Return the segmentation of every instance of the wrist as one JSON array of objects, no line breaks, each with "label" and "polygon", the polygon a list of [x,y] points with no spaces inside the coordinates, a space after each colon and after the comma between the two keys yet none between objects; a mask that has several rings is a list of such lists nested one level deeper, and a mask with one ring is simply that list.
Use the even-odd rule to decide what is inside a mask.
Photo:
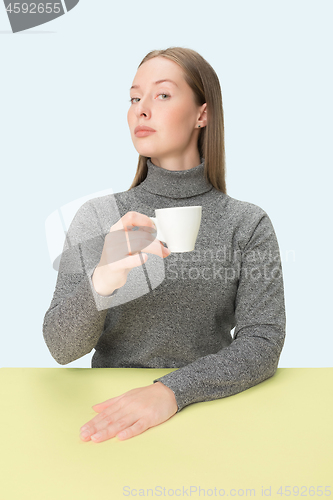
[{"label": "wrist", "polygon": [[119,275],[117,273],[108,271],[108,267],[98,264],[94,272],[92,277],[92,281],[95,291],[99,294],[104,296],[108,296],[112,294],[114,290],[120,288],[124,283],[120,279]]},{"label": "wrist", "polygon": [[178,411],[178,407],[175,394],[172,389],[171,389],[159,381],[158,381],[154,383],[154,385],[159,387],[161,390],[167,394],[168,394],[169,399],[174,403],[176,410],[177,411]]}]

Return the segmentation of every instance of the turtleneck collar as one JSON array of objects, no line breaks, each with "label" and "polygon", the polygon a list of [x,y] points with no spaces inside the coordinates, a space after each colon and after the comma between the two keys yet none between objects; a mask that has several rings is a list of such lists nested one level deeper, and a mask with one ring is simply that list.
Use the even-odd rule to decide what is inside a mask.
[{"label": "turtleneck collar", "polygon": [[147,158],[147,164],[148,172],[145,180],[141,182],[140,186],[148,192],[162,196],[173,198],[184,198],[204,193],[210,191],[213,186],[205,179],[204,174],[205,162],[204,158],[200,158],[201,163],[197,166],[187,170],[182,170],[172,171],[159,167],[152,163],[150,158]]}]

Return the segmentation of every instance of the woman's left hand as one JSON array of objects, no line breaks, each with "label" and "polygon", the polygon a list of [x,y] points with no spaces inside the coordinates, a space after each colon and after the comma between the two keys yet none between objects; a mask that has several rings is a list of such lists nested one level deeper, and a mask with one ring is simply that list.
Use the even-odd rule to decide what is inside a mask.
[{"label": "woman's left hand", "polygon": [[[88,441],[101,442],[117,436],[118,439],[123,440],[133,437],[142,433],[151,427],[156,426],[166,421],[176,413],[178,408],[175,396],[172,390],[159,381],[148,386],[133,389],[123,394],[96,405],[92,407],[98,414],[80,429],[81,434],[80,436],[83,441]],[[87,431],[87,435],[83,435],[83,431]]]}]

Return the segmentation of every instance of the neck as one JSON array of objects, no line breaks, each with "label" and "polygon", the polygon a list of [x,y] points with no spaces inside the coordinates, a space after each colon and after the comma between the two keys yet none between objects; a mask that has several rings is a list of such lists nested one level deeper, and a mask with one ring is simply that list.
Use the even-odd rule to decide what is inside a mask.
[{"label": "neck", "polygon": [[149,158],[154,165],[169,171],[181,171],[188,170],[195,167],[201,163],[199,152],[196,150],[189,155],[179,158],[179,156],[175,157],[161,158],[153,157]]},{"label": "neck", "polygon": [[207,192],[212,189],[212,185],[205,179],[205,163],[204,158],[200,159],[201,163],[194,167],[184,170],[169,170],[156,166],[149,157],[147,160],[147,175],[144,181],[140,182],[139,188],[154,194],[171,198],[184,198],[193,196]]}]

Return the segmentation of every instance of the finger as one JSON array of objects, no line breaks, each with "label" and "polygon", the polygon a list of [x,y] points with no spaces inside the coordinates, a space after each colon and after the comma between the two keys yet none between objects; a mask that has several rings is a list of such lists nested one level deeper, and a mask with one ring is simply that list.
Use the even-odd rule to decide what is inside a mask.
[{"label": "finger", "polygon": [[135,267],[138,267],[145,263],[148,259],[148,255],[140,253],[139,254],[131,255],[123,259],[119,265],[119,268],[123,270],[129,271]]},{"label": "finger", "polygon": [[[145,263],[148,259],[148,254],[139,252],[134,254],[123,257],[119,260],[117,260],[115,254],[109,257],[109,256],[100,263],[99,267],[108,266],[113,270],[117,272],[121,272],[128,271]],[[166,258],[171,254],[170,250],[164,247],[160,241],[156,240],[146,247],[145,251],[158,256],[162,258]]]},{"label": "finger", "polygon": [[[136,252],[141,251],[153,242],[155,241],[157,232],[155,231],[148,232],[142,229],[134,231],[134,227],[125,233],[126,237],[126,248],[124,247],[124,253],[132,253]],[[109,233],[112,235],[113,233]]]},{"label": "finger", "polygon": [[[125,393],[118,396],[105,401],[101,405],[105,404],[110,402],[110,405],[103,410],[80,428],[80,433],[86,432],[85,438],[90,439],[90,435],[96,432],[96,426],[107,417],[110,423],[112,419],[108,416],[114,414],[123,408],[126,401],[126,397],[135,395],[150,386],[146,387],[141,387],[129,390]],[[122,414],[121,416],[118,412],[117,418],[121,418]]]},{"label": "finger", "polygon": [[116,262],[125,258],[129,255],[139,252],[156,240],[155,236],[141,231],[131,232],[125,234],[124,230],[108,233],[105,239],[105,251],[107,262],[109,264]]},{"label": "finger", "polygon": [[133,437],[143,433],[144,432],[150,427],[148,425],[144,420],[140,419],[137,421],[131,426],[121,431],[117,434],[117,438],[120,440],[125,440]]},{"label": "finger", "polygon": [[108,406],[114,399],[115,398],[111,398],[103,402],[93,405],[92,408],[99,406],[99,407],[103,405],[104,407],[104,405]]},{"label": "finger", "polygon": [[102,404],[97,404],[92,406],[92,408],[96,413],[100,413],[101,412],[106,408],[110,406],[109,404],[105,404],[101,403]]},{"label": "finger", "polygon": [[128,239],[128,245],[129,253],[133,253],[138,251],[142,251],[144,249],[153,242],[155,241],[157,232],[152,230],[148,232],[142,229],[134,231],[134,228],[129,230],[126,234]]},{"label": "finger", "polygon": [[[117,250],[123,255],[127,255],[131,249],[134,245],[138,251],[145,245],[149,242],[154,241],[154,234],[142,230],[136,231],[131,230],[127,231],[122,229],[115,231],[109,232],[106,236],[106,241],[109,247],[112,251]],[[141,243],[143,245],[140,247]]]},{"label": "finger", "polygon": [[100,423],[104,421],[104,424],[101,426],[106,425],[105,416],[105,414],[102,412],[97,415],[92,419],[85,424],[80,428],[80,434],[84,436],[81,437],[87,438],[91,436],[93,434],[97,432],[98,428],[100,425]]},{"label": "finger", "polygon": [[91,434],[96,431],[96,429],[100,422],[104,420],[106,415],[103,411],[96,415],[90,420],[86,423],[80,428],[80,432],[84,432],[89,431],[90,435]]},{"label": "finger", "polygon": [[90,436],[93,442],[101,442],[112,438],[116,436],[119,432],[123,431],[132,426],[133,422],[135,422],[136,418],[133,414],[127,414],[125,417],[117,419],[117,421],[108,425],[108,426],[100,429],[94,434]]},{"label": "finger", "polygon": [[112,247],[110,247],[110,254],[108,253],[109,262],[114,262],[119,257],[124,258],[129,255],[139,252],[143,251],[161,256],[169,255],[170,251],[163,245],[161,241],[157,239],[155,234],[151,233],[151,234],[144,233],[138,231],[133,233],[132,231],[127,233],[128,239],[127,243],[122,245],[111,243]]},{"label": "finger", "polygon": [[135,226],[126,226],[126,229],[131,231],[132,232],[144,231],[144,232],[152,234],[157,233],[157,230],[155,226],[154,227],[142,225],[137,225]]},{"label": "finger", "polygon": [[[80,428],[80,434],[84,433],[87,434],[83,437],[88,437],[94,433],[100,428],[102,428],[114,419],[115,419],[114,415],[120,410],[122,406],[116,404],[121,396],[113,399],[118,399],[108,406],[103,409],[105,410],[100,410],[100,412],[89,421]],[[119,419],[119,413],[117,417]]]},{"label": "finger", "polygon": [[[81,431],[81,436],[85,439],[90,439],[92,435],[93,435],[101,431],[103,431],[111,425],[117,425],[117,422],[122,420],[124,416],[124,412],[122,410],[118,411],[112,411],[111,413],[107,413],[103,412],[97,416],[89,423],[89,427]],[[125,413],[125,417],[129,415]]]},{"label": "finger", "polygon": [[111,398],[103,402],[93,405],[92,408],[94,408],[98,407],[97,410],[97,411],[101,411],[105,408],[108,407],[120,398],[123,396],[121,395],[113,398]]},{"label": "finger", "polygon": [[[132,268],[134,266],[128,265],[135,256],[134,265],[141,265],[140,257],[137,255],[143,255],[139,253],[137,254],[130,255],[126,248],[126,252],[123,247],[120,249],[116,247],[107,245],[107,246],[104,250],[104,255],[102,255],[99,265],[99,267],[108,267],[114,271],[123,271],[128,268]],[[127,260],[130,258],[130,261]]]},{"label": "finger", "polygon": [[133,211],[129,211],[131,212],[128,212],[118,221],[111,227],[110,232],[113,228],[116,230],[120,229],[124,229],[124,226],[129,226],[144,225],[150,227],[155,228],[155,226],[152,220],[147,216],[138,212]]}]

